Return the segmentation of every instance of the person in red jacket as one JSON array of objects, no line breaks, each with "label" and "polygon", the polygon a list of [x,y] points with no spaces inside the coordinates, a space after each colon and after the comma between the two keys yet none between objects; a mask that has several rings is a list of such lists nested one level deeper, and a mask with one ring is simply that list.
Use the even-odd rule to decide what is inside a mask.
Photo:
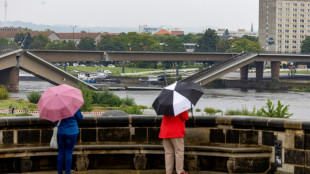
[{"label": "person in red jacket", "polygon": [[159,138],[163,138],[163,144],[165,152],[165,164],[166,172],[167,174],[171,174],[173,173],[174,163],[175,160],[175,167],[178,174],[187,174],[184,170],[183,168],[184,164],[184,143],[185,125],[185,121],[189,119],[188,115],[188,111],[185,111],[180,114],[176,116],[168,116],[164,115],[162,120],[161,125],[159,136]]}]

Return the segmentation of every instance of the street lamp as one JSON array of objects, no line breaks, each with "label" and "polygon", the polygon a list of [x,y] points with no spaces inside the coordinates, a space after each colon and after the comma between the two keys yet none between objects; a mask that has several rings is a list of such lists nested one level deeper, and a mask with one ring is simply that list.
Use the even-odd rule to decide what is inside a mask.
[{"label": "street lamp", "polygon": [[233,58],[233,51],[234,45],[231,45],[231,52]]},{"label": "street lamp", "polygon": [[74,28],[78,27],[76,26],[69,26],[72,27],[73,31],[73,42],[74,40]]}]

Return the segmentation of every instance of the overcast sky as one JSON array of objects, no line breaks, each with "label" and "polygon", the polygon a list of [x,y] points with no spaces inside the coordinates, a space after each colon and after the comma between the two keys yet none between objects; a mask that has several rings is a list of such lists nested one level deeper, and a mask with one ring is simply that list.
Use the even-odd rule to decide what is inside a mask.
[{"label": "overcast sky", "polygon": [[[259,0],[7,0],[7,21],[17,21],[31,22],[37,24],[56,25],[54,24],[71,25],[76,25],[82,27],[92,27],[96,26],[105,27],[137,27],[143,24],[153,27],[167,26],[175,28],[190,27],[206,27],[227,28],[230,30],[243,29],[250,30],[252,22],[256,32],[258,29],[258,8]],[[0,21],[4,21],[5,17],[5,0],[0,0]]]}]

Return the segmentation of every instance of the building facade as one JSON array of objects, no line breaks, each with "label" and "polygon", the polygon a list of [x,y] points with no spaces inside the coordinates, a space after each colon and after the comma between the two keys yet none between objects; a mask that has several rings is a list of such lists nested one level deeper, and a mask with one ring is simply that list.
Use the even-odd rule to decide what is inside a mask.
[{"label": "building facade", "polygon": [[300,53],[301,49],[302,41],[307,37],[305,36],[310,36],[310,0],[259,0],[259,40],[262,46],[265,50],[269,52],[284,53]]},{"label": "building facade", "polygon": [[[251,36],[254,37],[258,37],[258,32],[251,31],[247,31],[244,29],[239,29],[236,31],[232,31],[228,30],[230,38],[231,37],[235,37],[239,38],[245,35]],[[225,34],[225,30],[227,29],[218,29],[217,31],[217,35],[219,36],[223,36]]]}]

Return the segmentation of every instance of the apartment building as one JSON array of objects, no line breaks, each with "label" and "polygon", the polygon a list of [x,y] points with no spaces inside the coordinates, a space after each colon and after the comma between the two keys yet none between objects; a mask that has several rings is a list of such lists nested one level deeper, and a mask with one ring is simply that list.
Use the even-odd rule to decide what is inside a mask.
[{"label": "apartment building", "polygon": [[301,52],[301,45],[306,36],[310,36],[310,0],[259,0],[259,40],[263,48],[270,52],[285,53],[297,53]]}]

